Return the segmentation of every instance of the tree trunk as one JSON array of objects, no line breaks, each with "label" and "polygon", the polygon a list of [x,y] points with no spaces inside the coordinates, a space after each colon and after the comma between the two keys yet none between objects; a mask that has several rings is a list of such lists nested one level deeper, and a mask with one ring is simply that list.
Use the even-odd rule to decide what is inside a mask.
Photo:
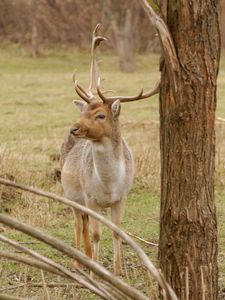
[{"label": "tree trunk", "polygon": [[180,88],[179,95],[174,98],[169,83],[168,74],[164,65],[162,69],[162,81],[160,95],[160,135],[161,157],[161,202],[159,255],[160,265],[167,281],[174,289],[179,299],[183,300],[200,299],[217,299],[218,289],[218,277],[217,256],[218,250],[216,213],[214,199],[215,140],[215,131],[214,127],[216,103],[216,82],[219,64],[220,48],[219,16],[219,0],[196,0],[185,1],[169,0],[167,9],[168,26],[171,32],[181,69]]},{"label": "tree trunk", "polygon": [[35,23],[37,22],[33,21],[32,30],[31,38],[32,54],[32,58],[36,58],[37,57],[38,49],[37,37],[38,37],[37,31],[37,27]]},{"label": "tree trunk", "polygon": [[31,36],[31,42],[32,54],[32,58],[36,58],[38,54],[38,37],[37,22],[36,18],[37,18],[38,5],[38,1],[34,0],[31,2],[30,3],[31,7],[30,8],[30,18]]}]

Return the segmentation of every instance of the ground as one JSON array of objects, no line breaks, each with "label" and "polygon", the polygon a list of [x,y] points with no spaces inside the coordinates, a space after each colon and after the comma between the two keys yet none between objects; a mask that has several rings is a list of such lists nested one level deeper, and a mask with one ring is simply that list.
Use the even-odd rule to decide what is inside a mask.
[{"label": "ground", "polygon": [[[73,89],[72,75],[75,70],[78,81],[87,87],[89,71],[89,54],[74,52],[70,50],[62,49],[43,50],[41,56],[36,59],[31,59],[29,51],[13,45],[8,45],[0,49],[0,84],[1,88],[0,101],[0,175],[14,179],[19,182],[57,193],[62,194],[61,184],[56,180],[54,170],[59,167],[57,156],[64,137],[70,126],[78,117],[78,113],[72,105],[72,100],[78,98]],[[120,121],[123,135],[127,140],[133,151],[136,164],[136,172],[134,186],[127,200],[125,215],[122,224],[123,229],[146,240],[157,243],[159,232],[159,212],[160,208],[159,191],[160,158],[159,147],[159,125],[158,100],[156,96],[148,100],[123,104]],[[37,227],[65,241],[69,244],[74,245],[74,220],[70,209],[62,204],[26,193],[18,193],[0,186],[0,211],[8,213],[22,221]],[[103,85],[105,90],[112,90],[119,95],[130,95],[137,94],[143,87],[145,91],[153,86],[159,77],[159,56],[155,54],[137,56],[137,72],[129,74],[121,73],[118,68],[117,58],[108,54],[101,54],[101,73],[104,80]],[[0,292],[26,297],[30,299],[43,299],[41,275],[40,271],[0,259]],[[224,185],[225,181],[225,122],[217,120],[216,125],[217,142],[216,165],[216,196],[219,236],[219,282],[221,291],[225,286],[225,209],[224,205],[225,195]],[[155,282],[150,279],[135,255],[126,244],[122,244],[125,279],[139,289],[148,294],[154,294],[156,290]],[[99,299],[83,289],[76,289],[67,281],[45,273],[45,277],[51,299]],[[73,262],[43,244],[0,224],[0,230],[4,234],[21,242],[45,255],[56,260],[73,269]],[[225,59],[222,58],[218,82],[218,95],[217,118],[225,118]],[[111,233],[104,228],[102,237],[101,254],[101,263],[112,271],[112,244]],[[153,262],[157,265],[157,248],[139,242]],[[1,243],[0,248],[9,248]]]}]

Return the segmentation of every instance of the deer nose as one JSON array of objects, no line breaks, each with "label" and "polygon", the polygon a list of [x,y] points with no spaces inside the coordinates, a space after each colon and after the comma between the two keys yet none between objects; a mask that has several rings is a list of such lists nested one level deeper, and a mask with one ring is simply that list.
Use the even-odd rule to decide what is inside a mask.
[{"label": "deer nose", "polygon": [[70,130],[70,134],[76,135],[77,131],[78,133],[79,128],[77,127],[72,127]]}]

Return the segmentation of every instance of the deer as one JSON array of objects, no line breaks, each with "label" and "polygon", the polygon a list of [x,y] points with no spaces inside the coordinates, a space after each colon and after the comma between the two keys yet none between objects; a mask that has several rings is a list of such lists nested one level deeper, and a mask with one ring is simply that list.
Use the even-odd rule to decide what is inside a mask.
[{"label": "deer", "polygon": [[[61,181],[65,196],[69,199],[87,207],[98,213],[107,208],[111,208],[111,219],[113,223],[120,227],[125,207],[125,200],[132,186],[134,175],[134,161],[132,153],[125,139],[121,136],[121,132],[119,120],[121,109],[121,103],[145,99],[157,93],[159,89],[159,84],[149,91],[144,93],[143,90],[136,96],[113,96],[107,97],[101,88],[101,83],[98,64],[96,56],[96,51],[101,42],[107,39],[99,34],[100,26],[99,23],[95,28],[92,35],[90,76],[89,87],[85,90],[74,77],[74,87],[77,94],[83,101],[74,99],[73,103],[79,109],[81,116],[79,120],[73,124],[68,133],[61,148],[60,160],[61,164]],[[74,209],[76,247],[79,251],[81,248],[82,237],[86,255],[98,262],[100,245],[101,231],[100,223],[86,214]],[[118,234],[113,233],[113,269],[116,276],[122,275],[121,249],[121,242]],[[92,233],[93,249],[89,233],[89,221]],[[100,101],[96,100],[99,96]]]}]

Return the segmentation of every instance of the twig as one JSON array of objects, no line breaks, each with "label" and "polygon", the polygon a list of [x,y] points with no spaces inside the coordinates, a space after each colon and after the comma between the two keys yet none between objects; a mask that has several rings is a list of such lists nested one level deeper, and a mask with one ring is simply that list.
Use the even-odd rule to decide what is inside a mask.
[{"label": "twig", "polygon": [[216,120],[221,122],[225,122],[225,119],[220,117],[217,117]]},{"label": "twig", "polygon": [[5,294],[0,294],[0,300],[27,300],[23,298],[20,298],[12,296]]},{"label": "twig", "polygon": [[150,246],[158,247],[158,244],[150,242],[140,237],[129,232],[127,232],[128,235],[133,237],[142,242],[145,244],[146,244]]},{"label": "twig", "polygon": [[170,286],[167,282],[161,270],[160,269],[160,273],[164,286],[164,296],[165,300],[172,300],[173,298],[173,294],[174,292]]},{"label": "twig", "polygon": [[193,299],[198,300],[198,286],[197,279],[193,264],[188,254],[186,254],[187,262],[188,264],[193,277],[193,284],[194,282],[193,286],[194,288]]},{"label": "twig", "polygon": [[187,266],[185,268],[185,300],[189,300],[189,270]]},{"label": "twig", "polygon": [[202,300],[205,300],[205,296],[206,288],[204,280],[204,276],[203,267],[201,264],[200,269],[201,275],[201,279],[202,293]]},{"label": "twig", "polygon": [[31,244],[31,245],[35,244],[39,244],[39,242],[38,241],[34,242],[36,241],[31,241],[29,242],[18,242],[21,244],[26,244],[24,245],[28,244],[27,245]]},{"label": "twig", "polygon": [[[51,288],[60,287],[64,287],[71,286],[75,287],[84,288],[80,285],[76,285],[73,283],[67,282],[63,283],[51,282],[50,283],[46,283],[46,287]],[[43,283],[42,282],[32,283],[28,282],[27,285],[29,287],[41,288],[43,287]],[[0,290],[2,293],[2,291],[16,289],[21,288],[23,287],[25,283],[23,283],[16,286],[12,286],[8,287],[5,288]]]},{"label": "twig", "polygon": [[50,298],[46,283],[44,273],[42,269],[41,271],[42,283],[44,294],[44,300],[50,300]]},{"label": "twig", "polygon": [[[152,280],[152,277],[151,277],[149,272],[147,272],[147,273],[149,280],[150,283],[149,290],[148,294],[150,299],[158,300],[159,298]],[[151,296],[153,297],[150,297]]]},{"label": "twig", "polygon": [[[0,183],[6,185],[10,186],[34,193],[35,194],[52,199],[70,206],[78,210],[86,213],[95,219],[99,220],[102,223],[118,234],[136,253],[145,266],[163,289],[163,283],[160,274],[146,254],[133,240],[131,237],[130,237],[113,223],[101,215],[86,207],[69,200],[65,197],[61,197],[52,193],[46,192],[42,190],[33,188],[7,180],[0,178]],[[138,299],[140,296],[143,300],[143,295],[135,289],[126,284],[121,280],[113,275],[104,268],[95,262],[91,261],[89,257],[73,248],[67,246],[67,251],[69,247],[69,253],[73,253],[73,258],[77,259],[82,256],[83,262],[79,261],[84,265],[85,265],[97,273],[97,269],[100,276],[107,281],[111,282],[113,284],[119,283],[122,290],[133,298]],[[0,214],[0,221],[7,224],[12,227],[16,228],[15,225],[19,227],[17,229],[26,233],[29,226],[21,223],[13,219]],[[171,296],[173,300],[178,300],[178,299],[174,292],[172,292]],[[42,236],[41,240],[46,241],[43,235],[40,231],[34,231]],[[60,247],[62,252],[64,248],[64,243],[60,242]],[[55,247],[51,243],[53,239],[52,237],[49,241],[52,246]],[[40,236],[35,238],[40,239]],[[144,296],[145,300],[147,298]]]},{"label": "twig", "polygon": [[[70,283],[66,282],[67,283],[63,283],[49,282],[51,283],[46,283],[46,285],[48,288],[63,287],[70,286],[74,286],[74,283]],[[28,286],[31,287],[42,287],[43,285],[43,283],[28,283]],[[82,286],[78,285],[76,287],[82,288]]]},{"label": "twig", "polygon": [[22,283],[15,286],[13,286],[5,287],[0,289],[0,292],[2,292],[15,289],[24,287],[24,285],[26,284]]}]

